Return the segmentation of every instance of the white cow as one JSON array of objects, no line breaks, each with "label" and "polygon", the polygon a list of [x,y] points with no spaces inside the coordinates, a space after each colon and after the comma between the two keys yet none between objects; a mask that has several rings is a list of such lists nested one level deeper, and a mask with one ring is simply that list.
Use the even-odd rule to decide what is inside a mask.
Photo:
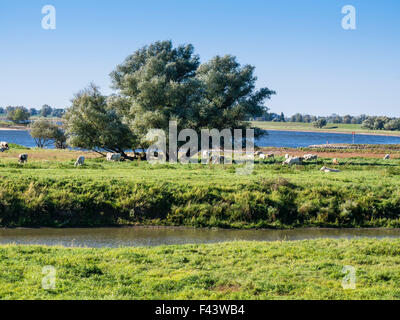
[{"label": "white cow", "polygon": [[386,154],[383,159],[386,160],[390,159],[390,154]]},{"label": "white cow", "polygon": [[263,160],[267,158],[267,155],[263,154],[260,154],[259,157],[259,159]]},{"label": "white cow", "polygon": [[202,159],[207,159],[207,161],[208,161],[211,155],[211,151],[209,150],[203,150],[202,153]]},{"label": "white cow", "polygon": [[75,166],[79,166],[84,164],[85,158],[84,156],[79,156],[76,161],[74,165]]},{"label": "white cow", "polygon": [[304,160],[310,161],[311,160],[317,160],[318,156],[313,154],[307,154],[303,156]]},{"label": "white cow", "polygon": [[298,165],[302,164],[302,158],[300,157],[290,157],[284,161],[283,164],[284,165],[286,164],[290,166],[295,164]]},{"label": "white cow", "polygon": [[209,162],[211,162],[213,164],[223,164],[225,160],[225,157],[223,156],[218,155],[214,155],[209,158]]},{"label": "white cow", "polygon": [[329,168],[328,168],[325,166],[323,166],[320,170],[320,171],[327,172],[340,172],[340,170]]},{"label": "white cow", "polygon": [[18,158],[20,160],[17,162],[22,163],[26,163],[28,159],[28,154],[20,154]]},{"label": "white cow", "polygon": [[121,154],[119,153],[107,153],[106,157],[107,161],[120,161],[121,159]]},{"label": "white cow", "polygon": [[0,143],[0,151],[2,152],[6,150],[9,150],[9,147],[7,142],[3,141],[1,142]]}]

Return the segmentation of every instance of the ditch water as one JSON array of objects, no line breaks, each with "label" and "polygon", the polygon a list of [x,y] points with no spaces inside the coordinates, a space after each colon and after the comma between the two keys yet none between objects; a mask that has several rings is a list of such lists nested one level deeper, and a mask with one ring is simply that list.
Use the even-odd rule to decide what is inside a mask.
[{"label": "ditch water", "polygon": [[288,230],[235,230],[213,229],[199,229],[180,227],[126,227],[122,228],[74,228],[56,229],[50,228],[28,229],[23,228],[13,229],[0,229],[0,244],[22,244],[45,245],[60,245],[70,247],[91,247],[95,248],[106,247],[129,247],[186,244],[196,244],[217,243],[229,241],[288,241],[325,238],[342,239],[369,238],[400,238],[400,229],[334,229],[312,228]]},{"label": "ditch water", "polygon": [[[350,134],[315,132],[283,131],[277,131],[269,130],[268,135],[256,140],[256,144],[261,147],[288,147],[293,148],[302,147],[306,147],[310,145],[330,143],[353,143],[353,136]],[[36,147],[35,143],[27,130],[0,130],[0,141],[5,141],[29,147]],[[357,144],[400,144],[400,136],[398,137],[381,135],[362,135],[360,134],[355,136],[354,142]],[[53,148],[53,146],[49,146],[49,148]]]}]

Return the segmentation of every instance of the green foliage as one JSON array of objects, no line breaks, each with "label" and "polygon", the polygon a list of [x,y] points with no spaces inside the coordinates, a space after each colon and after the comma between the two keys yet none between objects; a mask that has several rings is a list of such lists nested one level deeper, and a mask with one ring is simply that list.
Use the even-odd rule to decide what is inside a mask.
[{"label": "green foliage", "polygon": [[63,130],[58,126],[50,121],[45,119],[40,119],[33,122],[30,126],[30,134],[34,139],[36,144],[38,148],[43,148],[51,143],[55,144],[56,148],[63,149],[65,148],[66,137]]},{"label": "green foliage", "polygon": [[326,126],[327,122],[325,118],[321,118],[313,122],[313,126],[316,128],[324,128],[322,127]]},{"label": "green foliage", "polygon": [[12,160],[0,162],[0,226],[16,227],[29,226],[94,226],[143,224],[182,225],[202,227],[247,228],[276,228],[314,226],[327,227],[400,227],[400,202],[397,160],[363,159],[343,159],[340,173],[328,174],[319,171],[321,166],[331,164],[331,160],[318,160],[303,166],[286,167],[281,165],[282,158],[277,158],[256,165],[253,174],[246,176],[235,175],[235,165],[153,165],[143,162],[110,163],[100,159],[87,159],[84,166],[75,169],[73,160],[65,162],[48,161],[44,162],[31,161],[23,166]]},{"label": "green foliage", "polygon": [[98,151],[100,152],[104,150],[112,152],[117,152],[126,157],[125,150],[130,149],[136,146],[135,137],[126,125],[122,123],[121,118],[115,110],[109,107],[107,102],[107,98],[100,93],[97,87],[92,84],[91,86],[77,94],[73,100],[73,104],[67,111],[65,116],[66,122],[66,132],[68,136],[68,144],[74,147]]},{"label": "green foliage", "polygon": [[147,131],[154,128],[168,130],[168,122],[175,119],[178,123],[178,130],[185,128],[191,128],[197,130],[204,128],[213,128],[221,130],[225,128],[246,128],[250,125],[245,121],[249,116],[261,115],[266,108],[263,104],[274,92],[266,88],[255,90],[255,84],[254,67],[248,65],[241,67],[234,56],[215,57],[207,63],[200,65],[198,56],[194,54],[194,49],[192,45],[179,46],[174,48],[171,41],[157,42],[138,50],[126,59],[111,75],[115,88],[120,90],[122,97],[113,97],[119,102],[112,105],[122,115],[134,133],[141,138],[142,144]]},{"label": "green foliage", "polygon": [[9,109],[7,113],[7,119],[12,121],[15,123],[19,123],[24,122],[28,120],[30,116],[30,112],[24,107],[16,107]]},{"label": "green foliage", "polygon": [[20,145],[12,143],[8,143],[8,144],[10,150],[14,149],[25,150],[29,150],[30,148]]},{"label": "green foliage", "polygon": [[[150,129],[161,129],[167,133],[170,121],[177,121],[178,131],[188,128],[193,129],[200,133],[200,129],[245,129],[250,127],[247,118],[264,114],[267,110],[263,103],[275,93],[267,88],[255,89],[256,81],[254,74],[254,67],[249,65],[241,66],[233,56],[216,57],[201,65],[192,45],[182,45],[175,48],[170,40],[153,43],[136,51],[131,55],[111,73],[113,84],[120,94],[103,97],[94,85],[76,95],[65,116],[68,141],[71,146],[98,151],[120,152],[126,159],[125,149],[147,148],[152,142],[145,138]],[[255,137],[265,134],[265,131],[255,129]]]},{"label": "green foliage", "polygon": [[244,120],[251,116],[261,116],[265,110],[264,101],[276,93],[266,88],[255,90],[255,84],[257,79],[254,75],[255,67],[248,65],[242,66],[237,62],[235,57],[228,55],[223,57],[217,56],[208,62],[200,66],[196,72],[196,76],[202,84],[203,92],[202,101],[196,116],[201,127],[222,129],[227,128],[245,129],[250,125]]},{"label": "green foliage", "polygon": [[[103,249],[5,245],[0,246],[0,298],[5,299],[77,299],[81,300],[96,299],[210,299],[214,300],[227,299],[233,300],[250,299],[344,299],[386,299],[395,300],[400,298],[398,265],[400,264],[400,239],[387,239],[321,240],[261,242],[235,242],[201,245],[192,244],[152,247]],[[56,268],[56,287],[52,290],[43,290],[41,283],[43,278],[42,267],[49,264]],[[342,281],[345,274],[341,272],[346,264],[355,267],[356,286],[355,290],[345,290],[342,286]]]},{"label": "green foliage", "polygon": [[46,117],[51,115],[53,108],[48,105],[44,104],[46,105],[43,105],[40,111],[40,114],[42,117]]},{"label": "green foliage", "polygon": [[173,120],[179,120],[179,126],[188,127],[189,116],[197,103],[200,85],[194,77],[199,63],[199,57],[194,54],[194,49],[192,45],[173,47],[171,41],[157,42],[138,50],[128,57],[123,64],[119,65],[111,75],[115,88],[121,91],[124,97],[119,99],[127,99],[126,103],[113,104],[120,114],[124,114],[133,132],[140,137],[142,142],[149,129],[161,129],[168,130],[168,121]]},{"label": "green foliage", "polygon": [[391,118],[383,116],[379,117],[369,117],[363,121],[362,126],[362,128],[370,129],[371,130],[388,130],[392,131],[396,130],[400,130],[400,119],[396,118]]}]

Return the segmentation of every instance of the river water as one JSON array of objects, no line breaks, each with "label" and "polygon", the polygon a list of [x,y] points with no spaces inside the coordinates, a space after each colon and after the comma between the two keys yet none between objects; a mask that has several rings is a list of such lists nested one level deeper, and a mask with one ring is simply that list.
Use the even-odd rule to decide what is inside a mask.
[{"label": "river water", "polygon": [[313,228],[286,230],[235,230],[213,229],[199,229],[180,227],[127,227],[123,228],[74,228],[56,229],[50,228],[28,229],[21,228],[15,229],[0,229],[0,244],[23,244],[46,245],[60,245],[70,247],[91,247],[95,248],[106,247],[127,247],[149,246],[183,244],[216,243],[230,241],[288,241],[325,238],[340,239],[371,238],[400,238],[400,229],[335,229]]},{"label": "river water", "polygon": [[[261,147],[288,147],[293,148],[302,147],[306,147],[310,145],[330,143],[353,143],[353,138],[351,134],[330,133],[318,132],[277,131],[268,131],[268,135],[261,138],[256,141],[256,144]],[[0,130],[0,141],[5,141],[22,145],[28,147],[36,147],[35,143],[27,130]],[[355,136],[354,142],[357,144],[400,144],[400,136],[398,137],[379,135],[360,135]]]}]

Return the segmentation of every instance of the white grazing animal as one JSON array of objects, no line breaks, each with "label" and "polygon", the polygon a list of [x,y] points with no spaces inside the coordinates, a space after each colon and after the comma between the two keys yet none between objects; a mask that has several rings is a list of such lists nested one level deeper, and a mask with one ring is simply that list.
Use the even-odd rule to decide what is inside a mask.
[{"label": "white grazing animal", "polygon": [[76,161],[74,165],[74,166],[78,166],[79,164],[79,166],[84,164],[85,158],[84,156],[79,156]]},{"label": "white grazing animal", "polygon": [[120,161],[121,159],[121,154],[119,153],[107,153],[106,156],[107,161]]},{"label": "white grazing animal", "polygon": [[340,170],[329,168],[328,168],[324,166],[320,169],[320,171],[327,172],[340,172]]}]

